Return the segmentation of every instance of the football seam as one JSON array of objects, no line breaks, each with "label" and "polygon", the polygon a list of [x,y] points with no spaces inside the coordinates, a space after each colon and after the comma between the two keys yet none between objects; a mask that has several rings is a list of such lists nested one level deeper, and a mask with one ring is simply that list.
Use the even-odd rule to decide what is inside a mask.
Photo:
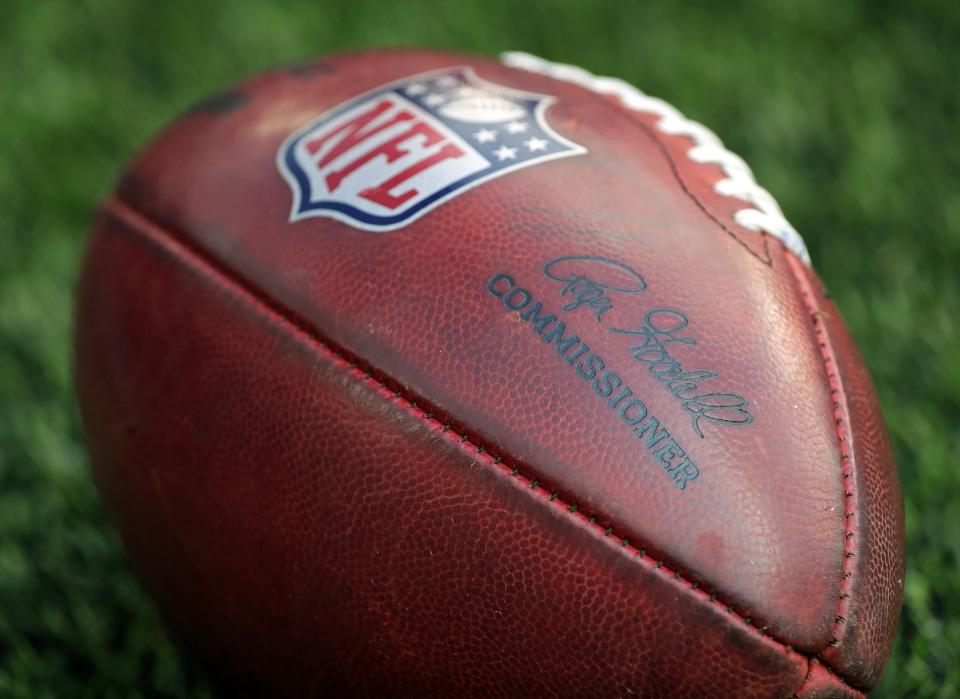
[{"label": "football seam", "polygon": [[[841,460],[844,508],[844,533],[842,570],[831,636],[827,645],[815,655],[824,663],[823,654],[840,644],[841,628],[849,618],[856,534],[854,524],[857,495],[853,480],[854,463],[845,426],[849,421],[849,413],[842,381],[837,370],[835,353],[826,330],[820,319],[821,313],[809,283],[797,264],[809,264],[809,258],[803,260],[780,238],[780,245],[785,249],[789,267],[797,283],[816,335],[816,341],[826,372]],[[690,121],[664,101],[649,97],[633,86],[614,78],[598,77],[579,67],[552,63],[528,54],[508,53],[504,55],[506,65],[576,85],[596,94],[615,98],[622,112],[631,115],[652,115],[660,118],[658,129],[664,120],[672,117],[684,121]],[[636,123],[652,141],[664,156],[680,188],[702,212],[758,260],[772,267],[768,243],[769,232],[762,228],[758,231],[762,236],[767,260],[757,254],[751,247],[709,210],[705,203],[689,189],[669,149],[651,126],[637,118]],[[703,140],[681,131],[675,135],[685,135],[698,147]],[[647,108],[630,104],[633,98],[651,102]],[[715,139],[719,147],[724,147],[711,131],[708,140]],[[686,158],[701,163],[688,151]],[[692,121],[694,129],[703,129],[702,125]],[[750,172],[751,183],[760,189]],[[653,103],[662,104],[662,108],[654,108]],[[676,129],[664,131],[672,135]],[[777,213],[783,215],[774,202]]]},{"label": "football seam", "polygon": [[813,681],[813,669],[815,664],[822,666],[827,670],[828,674],[835,676],[842,681],[844,687],[852,691],[855,699],[866,699],[865,691],[853,687],[846,682],[838,674],[834,672],[819,658],[809,658],[808,668],[803,681],[799,687],[790,695],[788,699],[802,699],[801,694],[806,690],[808,685]]},{"label": "football seam", "polygon": [[244,299],[264,315],[287,329],[293,336],[318,350],[337,366],[404,412],[427,424],[442,438],[503,476],[510,478],[547,505],[561,510],[597,535],[599,539],[643,565],[653,568],[668,580],[681,585],[698,600],[719,610],[724,618],[728,617],[748,628],[759,638],[772,644],[785,655],[795,655],[806,660],[807,665],[816,660],[842,683],[855,691],[861,691],[853,686],[825,660],[797,650],[789,643],[770,633],[767,626],[757,627],[745,609],[741,612],[698,583],[683,576],[681,569],[668,566],[663,560],[648,555],[645,547],[636,545],[615,533],[617,527],[600,525],[598,516],[582,512],[576,502],[561,498],[558,492],[543,485],[540,480],[526,475],[510,462],[519,460],[509,455],[506,460],[494,449],[487,449],[485,442],[464,430],[454,429],[452,417],[435,408],[429,401],[372,365],[323,336],[314,325],[278,301],[184,234],[168,224],[161,225],[135,206],[115,195],[103,205],[103,212],[117,219],[129,229],[143,235],[194,269],[202,277]]},{"label": "football seam", "polygon": [[[756,231],[761,235],[765,257],[759,254],[733,230],[721,221],[693,191],[689,187],[684,179],[676,162],[668,148],[650,126],[642,121],[634,119],[636,122],[654,144],[666,160],[673,176],[680,188],[699,210],[751,255],[766,266],[772,267],[772,257],[769,250],[769,233],[764,230]],[[636,116],[632,111],[621,108],[621,111],[626,111],[631,116]]]},{"label": "football seam", "polygon": [[724,146],[717,135],[701,124],[688,118],[664,100],[647,95],[634,86],[620,79],[595,75],[577,66],[551,62],[527,53],[507,51],[500,56],[502,63],[507,66],[578,86],[595,94],[615,98],[627,113],[644,113],[658,118],[656,129],[664,133],[686,137],[695,145],[685,153],[686,159],[699,164],[716,165],[727,178],[714,183],[714,192],[720,196],[737,199],[753,207],[734,212],[734,222],[746,230],[764,231],[777,238],[809,266],[810,257],[802,238],[787,220],[773,196],[758,184],[751,170],[744,160]]},{"label": "football seam", "polygon": [[[605,100],[603,103],[614,108],[617,112],[630,118],[631,122],[640,128],[665,160],[672,176],[682,191],[701,213],[749,254],[766,266],[772,266],[772,257],[769,250],[769,233],[763,229],[754,232],[761,236],[764,254],[760,254],[734,230],[722,221],[719,215],[715,214],[706,203],[691,190],[681,172],[679,165],[668,147],[659,137],[655,128],[638,117],[652,113],[629,108],[619,101],[615,102]],[[591,90],[593,94],[603,97],[613,96]],[[588,89],[582,85],[576,85]]]},{"label": "football seam", "polygon": [[802,270],[797,268],[799,263],[788,251],[787,256],[788,265],[795,278],[801,295],[809,313],[827,377],[827,386],[830,394],[841,462],[844,505],[844,537],[842,571],[832,635],[826,647],[817,654],[818,659],[831,648],[839,646],[842,629],[850,613],[853,570],[853,561],[857,542],[854,521],[856,517],[857,492],[854,474],[854,461],[848,433],[849,413],[846,396],[837,366],[836,354],[821,316],[823,314],[816,302],[811,284]]}]

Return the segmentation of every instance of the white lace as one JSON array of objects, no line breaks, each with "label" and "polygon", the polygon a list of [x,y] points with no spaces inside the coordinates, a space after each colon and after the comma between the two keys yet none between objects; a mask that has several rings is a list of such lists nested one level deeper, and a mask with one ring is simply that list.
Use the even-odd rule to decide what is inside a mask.
[{"label": "white lace", "polygon": [[627,109],[655,114],[660,117],[656,127],[664,133],[688,137],[695,145],[687,151],[687,157],[696,162],[717,165],[726,176],[714,185],[714,189],[719,195],[735,197],[750,203],[754,208],[739,209],[734,215],[734,220],[742,227],[758,231],[764,231],[777,238],[809,266],[809,254],[801,237],[785,218],[779,206],[771,194],[757,183],[751,170],[742,158],[725,148],[720,139],[708,128],[683,116],[677,109],[660,99],[648,96],[633,86],[617,78],[596,76],[581,68],[571,65],[554,63],[523,52],[506,52],[501,55],[501,61],[506,65],[579,85],[595,92],[616,96]]}]

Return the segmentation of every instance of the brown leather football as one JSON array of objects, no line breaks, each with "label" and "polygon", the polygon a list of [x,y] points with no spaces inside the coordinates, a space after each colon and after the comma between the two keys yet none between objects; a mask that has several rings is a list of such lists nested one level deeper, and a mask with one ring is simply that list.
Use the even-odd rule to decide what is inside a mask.
[{"label": "brown leather football", "polygon": [[708,130],[623,82],[516,53],[495,59],[412,50],[345,54],[263,74],[199,105],[169,127],[133,164],[96,220],[78,292],[77,383],[97,482],[114,512],[131,559],[167,617],[236,692],[294,696],[856,697],[876,684],[894,639],[904,576],[903,511],[891,451],[870,381],[842,320],[813,271],[802,241],[745,165]]}]

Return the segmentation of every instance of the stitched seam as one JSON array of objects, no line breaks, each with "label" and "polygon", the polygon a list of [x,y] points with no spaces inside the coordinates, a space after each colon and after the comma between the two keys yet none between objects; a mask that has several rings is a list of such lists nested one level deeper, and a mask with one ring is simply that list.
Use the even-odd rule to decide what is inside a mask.
[{"label": "stitched seam", "polygon": [[[822,656],[829,648],[839,646],[843,626],[850,613],[854,550],[856,546],[854,524],[857,497],[853,474],[853,456],[850,449],[848,432],[849,414],[842,382],[837,369],[835,354],[809,283],[798,266],[800,262],[795,252],[781,240],[792,273],[796,279],[816,333],[818,346],[826,371],[841,459],[841,470],[844,483],[844,551],[837,603],[831,637],[826,647],[815,656],[829,671],[834,672],[831,666]],[[767,233],[762,230],[766,260],[759,256],[731,230],[709,211],[696,195],[688,189],[668,148],[650,126],[637,119],[637,124],[653,141],[666,158],[679,186],[701,210],[756,258],[772,267]],[[647,114],[658,116],[657,112],[627,105],[622,98],[615,101],[626,114]],[[545,72],[553,78],[572,82],[603,96],[617,96],[592,85],[582,85],[580,81],[568,79]],[[527,67],[523,69],[544,72],[536,68]]]},{"label": "stitched seam", "polygon": [[[717,165],[726,177],[713,187],[718,195],[739,199],[752,207],[734,213],[734,219],[742,228],[767,232],[777,238],[809,265],[809,255],[800,236],[787,221],[772,195],[758,184],[749,168],[741,158],[727,149],[716,135],[704,126],[688,118],[662,100],[648,96],[635,87],[619,79],[594,75],[581,68],[566,64],[555,63],[521,52],[501,53],[501,62],[510,67],[546,76],[553,79],[573,84],[598,94],[615,98],[626,111],[653,115],[658,118],[656,129],[672,135],[684,135],[695,144],[686,154],[687,159],[699,163]],[[743,221],[743,216],[751,219],[750,223]]]},{"label": "stitched seam", "polygon": [[700,211],[750,254],[762,263],[768,266],[772,266],[772,257],[769,251],[769,234],[762,230],[757,232],[762,238],[765,257],[759,254],[733,230],[721,221],[687,185],[681,173],[678,165],[666,145],[652,127],[637,118],[637,114],[648,114],[628,108],[621,103],[616,103],[620,110],[625,113],[635,121],[651,140],[667,161],[672,174],[681,189]]},{"label": "stitched seam", "polygon": [[844,552],[835,618],[831,638],[826,647],[817,654],[818,659],[830,648],[838,646],[843,625],[849,616],[853,570],[856,542],[854,523],[857,498],[854,477],[854,464],[849,439],[849,414],[842,382],[840,378],[834,350],[822,318],[822,312],[817,305],[811,285],[801,269],[796,268],[799,263],[791,254],[787,254],[788,265],[796,279],[816,333],[818,346],[827,376],[840,454],[844,493]]},{"label": "stitched seam", "polygon": [[[849,414],[842,382],[839,376],[835,354],[810,285],[803,273],[796,267],[801,264],[795,252],[781,240],[792,273],[796,279],[816,333],[818,346],[827,375],[841,460],[841,471],[844,483],[844,538],[842,570],[831,636],[826,647],[815,656],[832,673],[832,668],[822,655],[830,648],[839,646],[842,628],[850,614],[854,551],[856,547],[854,522],[857,496],[853,474],[854,465],[848,435]],[[755,253],[750,247],[708,210],[706,206],[687,187],[667,147],[651,127],[637,119],[637,123],[665,156],[680,187],[701,210],[761,262],[772,266],[767,234],[762,231],[767,261]],[[541,68],[525,66],[525,69],[577,84],[600,95],[617,97],[616,93],[598,89],[594,84],[583,85],[581,81],[555,75]],[[661,117],[657,112],[627,105],[622,97],[616,102],[626,114],[648,114]],[[592,75],[589,80],[597,80]]]},{"label": "stitched seam", "polygon": [[808,670],[800,686],[790,695],[789,699],[801,699],[800,695],[806,688],[812,677],[814,664],[820,665],[832,676],[836,677],[844,687],[851,690],[857,698],[867,699],[864,691],[852,686],[841,677],[834,672],[831,668],[817,658],[808,658]]},{"label": "stitched seam", "polygon": [[[104,205],[104,210],[131,228],[192,264],[200,275],[244,298],[262,313],[288,329],[294,337],[317,349],[333,363],[406,413],[424,422],[450,443],[513,481],[548,505],[560,509],[631,558],[653,568],[666,578],[684,586],[690,594],[713,606],[776,646],[786,655],[796,655],[810,662],[811,656],[797,651],[788,643],[769,633],[767,626],[758,627],[746,616],[694,581],[685,578],[679,568],[675,569],[648,554],[644,547],[631,544],[629,539],[615,533],[615,527],[600,524],[597,516],[581,512],[577,504],[561,499],[557,491],[544,487],[540,480],[526,475],[510,462],[516,460],[511,456],[505,459],[485,445],[482,440],[454,427],[450,418],[439,414],[427,401],[409,389],[391,387],[400,384],[374,368],[324,337],[307,321],[265,293],[251,282],[228,268],[214,256],[169,226],[164,227],[130,204],[115,196]],[[846,684],[845,680],[821,660],[825,668]]]}]

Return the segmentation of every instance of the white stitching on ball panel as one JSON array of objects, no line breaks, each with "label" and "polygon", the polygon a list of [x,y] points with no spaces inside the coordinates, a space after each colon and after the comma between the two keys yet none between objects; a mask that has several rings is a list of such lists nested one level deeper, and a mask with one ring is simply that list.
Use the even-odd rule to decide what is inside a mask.
[{"label": "white stitching on ball panel", "polygon": [[551,62],[523,52],[506,52],[501,55],[501,61],[507,66],[545,75],[552,78],[576,84],[592,91],[617,97],[627,109],[658,115],[657,129],[667,134],[685,136],[695,143],[685,154],[693,162],[717,165],[726,176],[714,184],[714,191],[721,196],[737,197],[754,206],[736,211],[734,215],[735,222],[744,228],[765,232],[777,238],[806,264],[810,266],[810,257],[802,238],[786,219],[773,196],[757,183],[751,170],[742,158],[726,148],[718,137],[708,128],[683,116],[677,109],[660,99],[648,96],[635,87],[617,78],[596,76],[579,67]]}]

